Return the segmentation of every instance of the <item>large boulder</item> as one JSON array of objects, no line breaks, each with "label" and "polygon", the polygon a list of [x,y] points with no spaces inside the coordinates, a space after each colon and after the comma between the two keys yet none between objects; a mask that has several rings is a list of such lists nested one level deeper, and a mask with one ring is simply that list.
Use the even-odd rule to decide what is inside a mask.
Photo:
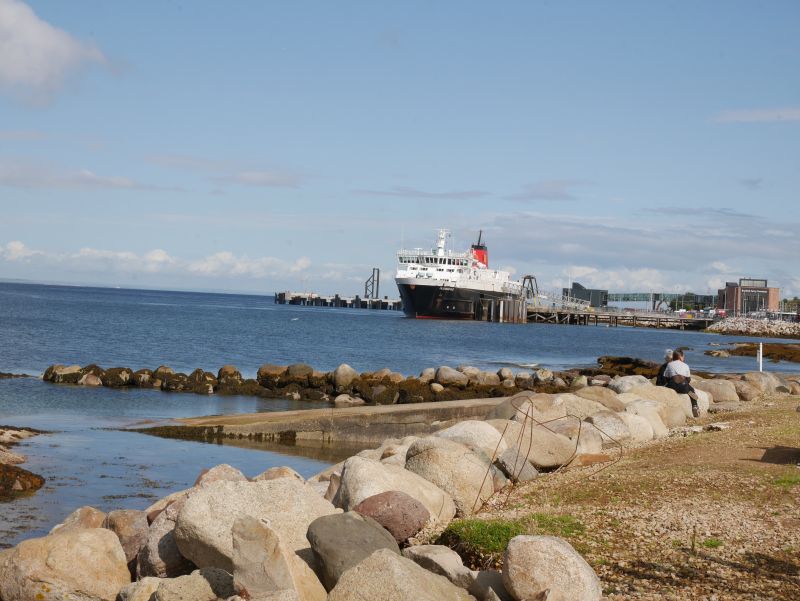
[{"label": "large boulder", "polygon": [[280,381],[287,371],[287,366],[282,366],[270,364],[263,364],[257,371],[256,379],[260,385],[269,388],[275,387]]},{"label": "large boulder", "polygon": [[450,582],[463,589],[469,589],[474,580],[474,576],[470,569],[465,567],[461,558],[456,551],[442,545],[415,545],[403,550],[402,555],[429,571],[447,578]]},{"label": "large boulder", "polygon": [[698,380],[692,379],[692,386],[697,390],[702,390],[711,394],[713,402],[728,402],[732,401],[739,402],[739,396],[737,393],[735,385],[732,381],[724,379],[708,379]]},{"label": "large boulder", "polygon": [[589,424],[574,417],[570,417],[547,424],[548,429],[558,434],[565,436],[571,441],[575,448],[577,454],[586,454],[593,455],[602,453],[603,443],[602,436],[598,430]]},{"label": "large boulder", "polygon": [[350,366],[346,364],[341,364],[333,371],[333,379],[335,388],[337,392],[349,391],[353,383],[358,377],[358,373]]},{"label": "large boulder", "polygon": [[348,512],[316,518],[309,526],[307,536],[316,560],[323,584],[327,590],[331,590],[344,572],[353,567],[379,549],[385,549],[399,554],[399,547],[394,537],[373,519],[355,512]]},{"label": "large boulder", "polygon": [[133,384],[133,372],[131,369],[124,367],[114,367],[105,371],[101,378],[103,385],[107,387],[125,387]]},{"label": "large boulder", "polygon": [[608,388],[601,386],[589,386],[591,387],[581,388],[574,393],[583,398],[597,402],[604,406],[608,409],[614,411],[624,411],[626,405],[619,400],[615,392]]},{"label": "large boulder", "polygon": [[778,387],[783,385],[780,379],[770,372],[749,372],[744,374],[743,379],[757,388],[763,393],[770,394],[774,393]]},{"label": "large boulder", "polygon": [[398,491],[387,491],[367,498],[354,507],[353,511],[373,519],[388,531],[398,543],[402,543],[419,532],[430,520],[430,512],[422,503],[404,492]]},{"label": "large boulder", "polygon": [[460,443],[436,437],[427,437],[414,442],[409,448],[406,460],[406,469],[426,479],[452,496],[459,514],[463,516],[473,515],[495,492],[493,480],[496,469],[486,458]]},{"label": "large boulder", "polygon": [[522,535],[511,539],[504,554],[503,571],[503,580],[508,591],[516,601],[525,601],[535,599],[547,599],[547,601],[599,601],[602,597],[602,587],[599,579],[589,564],[565,540],[551,536],[530,536]]},{"label": "large boulder", "polygon": [[424,505],[434,520],[446,524],[454,517],[456,509],[452,497],[440,488],[414,473],[399,466],[355,456],[346,460],[342,468],[340,483],[333,501],[334,505],[346,511],[352,510],[360,503],[371,496],[388,491],[401,490]]},{"label": "large boulder", "polygon": [[759,397],[762,393],[760,388],[752,383],[744,380],[734,380],[733,385],[740,400],[749,402],[754,400]]},{"label": "large boulder", "polygon": [[117,597],[117,601],[150,601],[161,583],[163,579],[152,577],[145,577],[122,588],[119,592]]},{"label": "large boulder", "polygon": [[645,376],[639,375],[630,375],[626,376],[615,376],[612,380],[608,382],[608,388],[617,393],[626,393],[636,386],[649,384],[650,382]]},{"label": "large boulder", "polygon": [[282,478],[294,478],[301,482],[305,481],[303,477],[295,470],[287,466],[275,466],[268,469],[252,478],[252,481],[271,480]]},{"label": "large boulder", "polygon": [[514,482],[525,482],[533,480],[538,476],[538,472],[534,466],[525,458],[525,453],[517,448],[507,448],[497,459],[495,463],[508,478]]},{"label": "large boulder", "polygon": [[50,534],[88,528],[102,528],[107,516],[104,512],[90,506],[84,506],[75,510],[66,517],[62,522],[51,529]]},{"label": "large boulder", "polygon": [[130,583],[131,579],[124,552],[116,535],[111,531],[100,528],[88,528],[56,533],[40,538],[29,539],[19,544],[4,557],[4,564],[0,572],[0,599],[12,601],[114,601],[120,589]]},{"label": "large boulder", "polygon": [[565,417],[567,413],[567,408],[560,395],[541,393],[523,392],[517,394],[510,398],[508,402],[515,410],[514,414],[509,418],[519,422],[547,422]]},{"label": "large boulder", "polygon": [[552,431],[542,426],[533,425],[529,422],[525,424],[516,421],[504,420],[492,420],[490,423],[501,432],[505,432],[504,438],[508,443],[509,449],[521,451],[523,457],[538,469],[551,469],[567,464],[576,452],[576,445],[567,437]]},{"label": "large boulder", "polygon": [[227,464],[221,464],[210,468],[202,470],[198,476],[194,484],[195,487],[204,487],[219,481],[223,481],[244,482],[248,481],[247,477],[239,470]]},{"label": "large boulder", "polygon": [[660,407],[659,403],[655,401],[641,399],[628,404],[626,408],[626,412],[640,416],[646,419],[652,428],[653,434],[653,438],[663,438],[667,436],[669,431],[662,419],[658,410]]},{"label": "large boulder", "polygon": [[587,417],[585,421],[595,427],[602,437],[603,447],[611,447],[619,445],[624,445],[631,437],[631,433],[628,427],[617,412],[605,410]]},{"label": "large boulder", "polygon": [[433,573],[421,567],[414,562],[386,549],[382,549],[375,552],[357,565],[345,572],[329,595],[327,601],[374,601],[378,599],[384,601],[475,601],[473,597],[466,591],[454,585],[444,577]]},{"label": "large boulder", "polygon": [[187,498],[178,516],[175,529],[175,538],[181,554],[200,567],[216,566],[230,571],[232,567],[232,541],[231,534],[234,522],[240,516],[249,515],[259,519],[266,519],[278,533],[286,546],[295,552],[309,549],[305,535],[309,524],[315,519],[335,512],[335,508],[311,487],[293,478],[280,479],[254,482],[219,481],[194,491]]},{"label": "large boulder", "polygon": [[236,594],[232,575],[224,570],[216,568],[207,568],[195,571],[190,574],[171,579],[164,579],[160,582],[153,599],[157,601],[216,601],[220,599],[226,599]]},{"label": "large boulder", "polygon": [[136,565],[135,561],[139,552],[147,541],[149,526],[145,512],[138,510],[116,510],[109,513],[104,523],[104,527],[112,531],[118,536],[128,563],[134,562],[132,566],[135,572]]},{"label": "large boulder", "polygon": [[463,388],[467,386],[469,380],[468,376],[448,366],[441,366],[436,371],[435,382],[446,387],[451,386]]},{"label": "large boulder", "polygon": [[485,421],[467,420],[458,423],[435,433],[434,436],[461,443],[471,448],[481,450],[491,458],[499,455],[507,448],[507,444],[498,431]]},{"label": "large boulder", "polygon": [[186,500],[186,494],[160,511],[152,522],[148,530],[146,539],[137,557],[137,573],[139,578],[147,577],[170,578],[189,574],[197,567],[182,555],[178,547],[174,531],[178,515]]},{"label": "large boulder", "polygon": [[234,586],[242,597],[259,600],[281,591],[290,590],[296,593],[300,601],[325,601],[327,593],[314,572],[298,555],[284,545],[276,531],[263,521],[250,516],[244,515],[235,520],[232,531],[233,543],[233,566]]},{"label": "large boulder", "polygon": [[649,441],[654,438],[654,431],[650,422],[645,417],[625,411],[618,414],[617,415],[625,425],[630,433],[630,442],[635,444]]},{"label": "large boulder", "polygon": [[45,481],[43,477],[17,466],[8,464],[0,464],[0,499],[12,497],[21,494],[34,492],[42,487]]}]

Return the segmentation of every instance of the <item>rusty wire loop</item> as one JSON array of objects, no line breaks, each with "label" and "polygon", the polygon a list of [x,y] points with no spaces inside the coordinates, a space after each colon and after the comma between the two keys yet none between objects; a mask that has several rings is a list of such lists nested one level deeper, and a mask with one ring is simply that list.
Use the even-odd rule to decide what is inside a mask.
[{"label": "rusty wire loop", "polygon": [[[536,419],[532,413],[533,406],[528,393],[519,393],[510,398],[510,404],[516,410],[517,414],[522,411],[525,417],[521,423],[521,428],[515,445],[516,451],[514,462],[514,469],[518,471],[512,475],[506,498],[503,504],[507,504],[525,465],[525,461],[517,468],[527,425],[530,423],[527,449],[524,456],[527,463],[533,444],[533,429],[539,426],[554,434],[559,434],[546,425],[567,418],[575,418],[578,422],[578,431],[575,441],[575,447],[569,459],[554,470],[548,473],[558,473],[567,468],[577,456],[584,422],[581,418],[573,414],[569,414],[548,420],[540,421]],[[493,493],[475,509],[480,501],[481,493],[488,477],[489,477],[501,443],[505,438],[508,427],[507,423],[496,446],[491,458],[475,500],[472,506],[473,513],[480,513],[498,492]],[[616,458],[603,464],[600,468],[580,478],[578,482],[592,477],[619,462],[624,454],[623,444],[595,424],[586,422],[593,427],[619,449],[619,453]],[[525,403],[529,406],[523,409],[517,403]]]}]

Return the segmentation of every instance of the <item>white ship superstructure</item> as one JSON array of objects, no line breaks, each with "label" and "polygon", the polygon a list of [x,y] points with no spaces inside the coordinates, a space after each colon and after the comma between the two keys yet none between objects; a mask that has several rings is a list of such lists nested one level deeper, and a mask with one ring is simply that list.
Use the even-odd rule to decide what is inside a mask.
[{"label": "white ship superstructure", "polygon": [[489,269],[487,248],[480,240],[466,252],[456,252],[448,248],[449,230],[439,229],[435,248],[429,249],[400,250],[397,254],[398,265],[395,279],[402,298],[405,312],[408,316],[475,319],[489,301],[517,300],[524,294],[521,282],[512,280],[508,271]]}]

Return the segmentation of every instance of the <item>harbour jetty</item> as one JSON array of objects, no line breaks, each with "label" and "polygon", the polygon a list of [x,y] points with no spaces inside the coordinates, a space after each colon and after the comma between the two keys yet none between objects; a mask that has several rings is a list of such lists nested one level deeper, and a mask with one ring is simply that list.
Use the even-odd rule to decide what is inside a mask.
[{"label": "harbour jetty", "polygon": [[402,311],[402,303],[400,299],[362,297],[358,295],[350,296],[343,296],[338,294],[330,295],[323,295],[312,292],[299,292],[286,291],[274,293],[274,304],[287,305],[324,307],[349,308]]}]

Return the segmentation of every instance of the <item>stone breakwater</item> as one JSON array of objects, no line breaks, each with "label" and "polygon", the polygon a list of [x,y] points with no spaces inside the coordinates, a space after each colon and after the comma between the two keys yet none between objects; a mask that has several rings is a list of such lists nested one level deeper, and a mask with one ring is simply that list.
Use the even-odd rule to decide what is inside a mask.
[{"label": "stone breakwater", "polygon": [[[557,391],[567,389],[580,374],[576,372],[554,372],[547,369],[514,372],[506,367],[490,373],[470,366],[426,368],[417,376],[407,376],[387,369],[360,373],[345,363],[330,372],[319,371],[306,364],[295,364],[284,366],[267,364],[260,366],[254,379],[245,378],[235,366],[225,365],[215,373],[197,369],[189,374],[177,372],[166,366],[135,371],[126,367],[103,368],[92,364],[83,367],[76,365],[51,365],[44,373],[42,380],[53,383],[116,388],[129,387],[201,394],[241,395],[332,402],[339,406],[349,406],[361,404],[379,404],[412,403],[507,396],[523,390]],[[656,364],[646,364],[646,369],[655,374]]]},{"label": "stone breakwater", "polygon": [[28,460],[25,456],[12,451],[12,447],[21,441],[41,433],[40,431],[4,425],[0,425],[0,501],[8,500],[20,495],[34,492],[43,486],[45,479],[18,466]]},{"label": "stone breakwater", "polygon": [[778,338],[800,338],[800,323],[787,322],[783,321],[765,320],[754,319],[739,317],[730,317],[715,323],[705,330],[708,332],[732,335],[755,336],[760,336]]},{"label": "stone breakwater", "polygon": [[[273,467],[251,479],[227,464],[201,472],[192,488],[175,492],[143,510],[99,511],[90,507],[78,508],[44,537],[28,540],[0,553],[0,601],[53,601],[60,599],[119,601],[371,600],[406,601],[533,599],[599,601],[602,597],[601,581],[586,561],[563,538],[519,535],[508,542],[500,571],[467,569],[457,553],[442,545],[421,544],[455,517],[474,516],[510,485],[539,477],[540,472],[609,461],[614,451],[671,435],[687,435],[702,427],[686,425],[691,415],[689,398],[653,384],[642,375],[608,377],[561,393],[522,392],[501,402],[486,420],[466,420],[427,436],[385,440],[378,448],[365,450],[306,480],[288,467]],[[735,377],[695,380],[702,412],[735,409],[751,395],[786,393],[792,382],[770,373],[750,373]]]}]

